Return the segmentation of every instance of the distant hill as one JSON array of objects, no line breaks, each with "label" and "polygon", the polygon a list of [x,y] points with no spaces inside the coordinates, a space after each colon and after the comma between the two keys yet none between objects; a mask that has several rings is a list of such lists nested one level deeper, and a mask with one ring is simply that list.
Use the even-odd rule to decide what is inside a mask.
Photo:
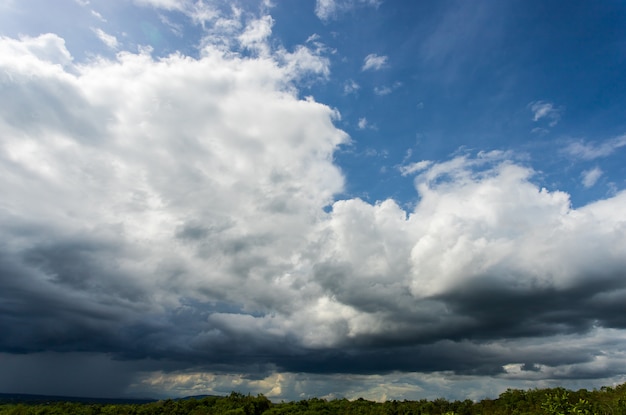
[{"label": "distant hill", "polygon": [[226,396],[216,395],[209,395],[203,394],[205,395],[196,395],[188,396],[177,398],[173,398],[171,399],[178,400],[190,400],[194,399],[196,400],[200,400],[204,398],[214,397],[215,398],[223,398]]},{"label": "distant hill", "polygon": [[143,399],[139,398],[99,398],[81,397],[59,396],[23,394],[0,393],[0,404],[13,403],[41,404],[51,402],[72,402],[90,404],[143,404],[158,401],[155,399],[151,399],[147,398]]}]

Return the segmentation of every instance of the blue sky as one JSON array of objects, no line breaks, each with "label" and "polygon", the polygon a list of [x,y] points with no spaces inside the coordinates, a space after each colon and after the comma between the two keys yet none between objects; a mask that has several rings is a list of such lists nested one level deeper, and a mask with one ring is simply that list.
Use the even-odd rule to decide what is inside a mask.
[{"label": "blue sky", "polygon": [[397,2],[378,0],[254,1],[184,0],[27,0],[0,0],[0,18],[0,208],[0,329],[9,335],[0,341],[0,390],[7,392],[116,396],[173,396],[240,391],[265,394],[275,400],[314,396],[383,399],[494,397],[506,388],[546,386],[595,387],[624,381],[625,359],[626,231],[625,155],[626,147],[626,7],[620,2],[459,1]]}]

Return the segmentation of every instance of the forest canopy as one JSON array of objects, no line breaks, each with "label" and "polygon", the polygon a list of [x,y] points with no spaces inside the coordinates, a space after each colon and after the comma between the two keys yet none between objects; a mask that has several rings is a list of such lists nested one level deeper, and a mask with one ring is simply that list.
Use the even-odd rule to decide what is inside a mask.
[{"label": "forest canopy", "polygon": [[450,401],[440,398],[434,400],[398,401],[375,402],[362,399],[351,400],[343,399],[328,400],[317,398],[288,402],[273,403],[262,394],[255,396],[234,392],[224,397],[211,396],[201,398],[171,399],[139,404],[110,404],[55,401],[43,403],[30,403],[0,402],[0,415],[60,414],[111,415],[146,415],[161,414],[184,415],[264,415],[297,414],[307,415],[322,414],[402,415],[433,414],[451,415],[496,414],[626,414],[626,383],[615,387],[603,387],[598,390],[589,391],[585,389],[574,391],[561,388],[522,390],[509,389],[494,399],[487,399],[477,402],[469,400],[461,400]]}]

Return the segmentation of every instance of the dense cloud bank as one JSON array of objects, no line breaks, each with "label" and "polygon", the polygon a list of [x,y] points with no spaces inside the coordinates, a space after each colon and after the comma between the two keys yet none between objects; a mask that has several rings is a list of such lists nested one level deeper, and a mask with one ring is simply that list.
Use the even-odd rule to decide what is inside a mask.
[{"label": "dense cloud bank", "polygon": [[0,353],[12,354],[74,353],[103,354],[128,363],[130,370],[152,370],[159,365],[140,366],[137,361],[161,361],[165,371],[192,370],[221,373],[256,371],[264,380],[279,373],[356,374],[415,372],[508,376],[512,378],[609,378],[625,370],[622,342],[626,325],[626,192],[573,210],[567,194],[540,188],[533,182],[535,173],[508,153],[494,152],[460,156],[444,162],[422,162],[403,170],[414,175],[418,203],[409,211],[390,199],[371,204],[359,199],[336,200],[345,181],[332,156],[351,140],[332,123],[340,116],[334,109],[299,95],[292,81],[307,76],[326,77],[329,64],[316,51],[305,48],[271,54],[259,47],[253,58],[206,46],[198,59],[176,54],[156,60],[148,51],[75,64],[62,39],[49,33],[38,38],[0,39],[0,263]]}]

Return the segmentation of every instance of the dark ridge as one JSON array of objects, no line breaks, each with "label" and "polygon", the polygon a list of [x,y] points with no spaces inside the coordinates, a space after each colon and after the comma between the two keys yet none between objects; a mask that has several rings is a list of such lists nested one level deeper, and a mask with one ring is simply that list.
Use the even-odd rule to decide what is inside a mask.
[{"label": "dark ridge", "polygon": [[177,398],[173,398],[173,400],[200,400],[206,398],[225,398],[225,396],[217,395],[210,395],[205,394],[201,395],[196,395],[188,396]]},{"label": "dark ridge", "polygon": [[81,397],[59,396],[40,395],[30,394],[4,393],[0,393],[0,404],[13,403],[38,404],[44,404],[50,402],[70,402],[88,404],[143,404],[157,401],[156,399],[146,398],[101,398]]}]

